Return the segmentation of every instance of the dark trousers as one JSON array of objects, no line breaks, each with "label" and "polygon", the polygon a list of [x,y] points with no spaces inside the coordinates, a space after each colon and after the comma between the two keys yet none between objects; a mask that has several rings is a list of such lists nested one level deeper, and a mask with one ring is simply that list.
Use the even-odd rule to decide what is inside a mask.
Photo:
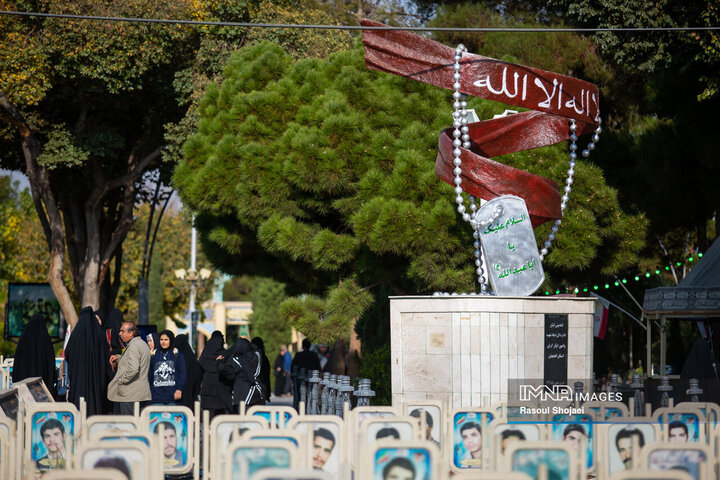
[{"label": "dark trousers", "polygon": [[[118,415],[134,415],[134,402],[115,402],[114,407],[114,413]],[[140,402],[140,411],[145,407],[151,403],[148,401],[144,401]]]},{"label": "dark trousers", "polygon": [[275,394],[276,396],[280,396],[284,394],[286,391],[286,377],[281,373],[277,375],[276,374]]}]

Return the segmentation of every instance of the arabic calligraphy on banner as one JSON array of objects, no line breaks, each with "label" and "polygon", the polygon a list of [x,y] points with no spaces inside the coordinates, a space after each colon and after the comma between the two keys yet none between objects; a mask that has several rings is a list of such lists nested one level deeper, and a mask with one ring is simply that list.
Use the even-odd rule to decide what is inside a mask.
[{"label": "arabic calligraphy on banner", "polygon": [[497,296],[525,296],[533,293],[544,283],[544,274],[535,238],[526,205],[522,198],[505,194],[486,203],[475,214],[478,219],[489,218],[499,203],[503,206],[503,214],[485,229],[480,230],[482,247],[487,261],[488,277]]}]

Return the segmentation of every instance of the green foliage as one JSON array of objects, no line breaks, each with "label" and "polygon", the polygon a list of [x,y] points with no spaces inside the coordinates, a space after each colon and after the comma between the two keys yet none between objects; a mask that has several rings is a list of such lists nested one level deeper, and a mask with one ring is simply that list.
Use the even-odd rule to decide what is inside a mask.
[{"label": "green foliage", "polygon": [[[166,160],[176,162],[182,158],[182,146],[198,128],[198,104],[206,88],[212,83],[221,84],[224,79],[224,70],[232,53],[246,45],[269,39],[283,46],[293,58],[325,58],[332,52],[349,48],[351,42],[349,33],[342,31],[329,31],[309,29],[273,29],[259,28],[255,29],[219,27],[201,27],[196,30],[187,41],[187,45],[192,46],[193,58],[184,64],[175,74],[173,82],[179,104],[187,107],[187,114],[178,122],[166,125],[166,139],[168,146],[163,155]],[[200,0],[192,3],[191,18],[199,20],[294,24],[334,24],[333,19],[307,2],[293,2],[258,0],[240,2],[229,0]],[[261,80],[248,77],[247,81],[252,85]]]},{"label": "green foliage", "polygon": [[21,252],[21,247],[18,242],[22,223],[20,212],[18,211],[17,192],[11,183],[11,178],[2,176],[0,179],[0,278],[5,279],[9,277],[14,276],[16,268],[14,257]]},{"label": "green foliage", "polygon": [[[173,317],[186,311],[188,307],[189,297],[189,287],[186,282],[175,277],[174,271],[178,269],[189,269],[191,222],[183,213],[168,209],[162,218],[154,247],[149,282],[150,323],[164,328],[166,316]],[[123,264],[120,290],[115,305],[124,312],[127,319],[137,322],[138,300],[138,286],[142,261],[142,254],[149,211],[148,205],[142,205],[136,212],[137,220],[128,235],[123,245]],[[212,279],[198,282],[197,297],[197,306],[211,297]],[[206,268],[207,263],[202,253],[198,252],[197,269]]]},{"label": "green foliage", "polygon": [[163,330],[165,326],[165,321],[164,300],[166,288],[166,280],[163,275],[170,275],[171,273],[164,261],[164,257],[158,253],[154,253],[152,258],[151,267],[148,280],[148,308],[149,322],[157,326],[159,331]]},{"label": "green foliage", "polygon": [[[265,343],[266,354],[272,366],[276,357],[280,350],[280,345],[289,343],[291,339],[291,333],[290,326],[285,318],[281,315],[280,306],[286,298],[285,288],[283,284],[268,278],[255,278],[251,280],[252,290],[251,297],[253,312],[250,318],[251,324],[251,335],[261,337]],[[274,374],[270,378],[274,383]]]},{"label": "green foliage", "polygon": [[287,299],[281,306],[281,315],[289,321],[292,326],[301,332],[314,343],[320,343],[329,344],[338,339],[343,339],[348,337],[355,321],[367,308],[372,302],[372,296],[368,292],[361,288],[352,280],[345,280],[340,285],[329,288],[325,299],[314,296],[304,296]]},{"label": "green foliage", "polygon": [[27,190],[19,190],[19,184],[11,181],[11,177],[1,176],[0,181],[0,280],[6,280],[14,282],[47,282],[47,265],[49,261],[49,255],[40,223],[35,213],[30,194]]},{"label": "green foliage", "polygon": [[[372,305],[372,294],[364,289],[391,286],[395,293],[427,293],[437,290],[471,291],[474,283],[473,252],[470,230],[454,212],[452,187],[435,178],[434,169],[438,133],[450,123],[447,91],[364,68],[362,49],[332,54],[327,61],[310,59],[295,62],[276,45],[266,43],[244,48],[230,59],[222,85],[210,85],[201,103],[199,131],[184,144],[185,158],[175,170],[174,182],[185,204],[202,213],[198,218],[206,253],[212,262],[231,273],[264,274],[268,272],[288,285],[288,291],[307,294],[284,302],[281,314],[313,341],[327,343],[347,335],[350,325]],[[580,275],[591,265],[608,272],[632,264],[644,234],[642,218],[625,215],[619,208],[614,191],[606,186],[599,169],[579,160],[574,194],[558,237],[558,248],[549,255],[550,269],[558,275]],[[557,146],[506,156],[501,161],[563,182],[567,168],[567,151]],[[471,98],[470,105],[483,118],[491,117],[497,108],[494,103]],[[573,247],[569,255],[561,245]],[[539,228],[538,238],[547,233]]]},{"label": "green foliage", "polygon": [[[17,345],[14,343],[4,338],[4,334],[5,322],[0,322],[0,355],[5,356],[9,356],[14,355]],[[0,282],[0,288],[7,292],[7,287],[5,282]],[[4,301],[2,306],[5,307]]]},{"label": "green foliage", "polygon": [[[605,84],[610,80],[611,72],[596,52],[592,40],[579,34],[565,33],[531,32],[516,33],[510,32],[461,32],[443,31],[433,33],[433,39],[449,45],[464,44],[470,52],[580,78],[600,84]],[[539,28],[553,26],[543,22],[519,20],[506,12],[502,14],[485,4],[464,3],[460,4],[440,7],[435,18],[428,25],[448,27],[470,27],[480,25],[496,27],[529,28]],[[559,24],[559,19],[555,16],[552,21]]]},{"label": "green foliage", "polygon": [[253,278],[246,276],[241,276],[237,277],[233,277],[223,285],[223,297],[224,301],[252,301],[251,298],[254,286],[258,279]]},{"label": "green foliage", "polygon": [[[665,70],[683,70],[694,64],[702,67],[701,84],[693,93],[698,98],[709,98],[715,95],[718,79],[718,67],[720,63],[720,37],[716,31],[671,32],[667,31],[641,32],[603,32],[595,33],[594,40],[604,53],[629,75],[639,74],[646,76]],[[638,0],[563,0],[558,4],[566,10],[567,18],[587,27],[629,27],[648,28],[661,27],[705,27],[716,26],[719,16],[717,4],[711,1],[685,2],[670,0],[649,3]]]},{"label": "green foliage", "polygon": [[361,358],[356,358],[358,365],[358,374],[359,378],[367,378],[371,379],[371,388],[375,393],[375,397],[371,397],[371,405],[375,406],[392,405],[392,389],[391,370],[389,367],[391,362],[390,353],[390,346],[386,344],[378,348],[373,350],[364,349]]},{"label": "green foliage", "polygon": [[[98,85],[112,93],[142,89],[144,76],[153,69],[172,62],[176,46],[187,34],[187,29],[179,26],[164,26],[145,23],[111,22],[89,22],[81,20],[66,20],[59,22],[47,22],[46,29],[48,54],[56,59],[54,71],[61,77]],[[120,2],[98,2],[91,0],[63,0],[47,2],[47,10],[51,13],[56,13],[105,16],[140,17],[151,15],[158,18],[182,18],[186,16],[187,1],[151,3],[144,0],[124,0]]]},{"label": "green foliage", "polygon": [[[690,249],[706,250],[713,237],[707,233],[716,230],[718,205],[714,180],[720,172],[714,159],[720,143],[713,131],[712,124],[720,102],[716,94],[720,57],[717,48],[719,35],[715,31],[695,32],[639,32],[635,33],[601,32],[593,37],[618,74],[614,84],[618,92],[626,92],[620,113],[616,115],[597,150],[598,163],[607,173],[608,183],[618,190],[621,203],[630,209],[644,212],[649,220],[650,238],[661,239],[670,250],[671,258],[682,258]],[[662,27],[715,25],[718,18],[718,6],[711,2],[695,2],[691,4],[669,1],[651,3],[604,0],[598,3],[581,0],[564,0],[569,19],[584,26]],[[665,252],[654,240],[644,254],[663,265]],[[688,196],[671,192],[693,192]]]},{"label": "green foliage", "polygon": [[[172,60],[176,50],[170,47],[186,35],[185,28],[123,22],[92,22],[68,19],[62,20],[17,19],[6,16],[0,22],[0,34],[3,38],[0,49],[0,90],[6,92],[11,100],[20,105],[35,105],[41,102],[53,87],[65,80],[82,82],[92,89],[99,89],[114,93],[142,89],[145,76],[151,70]],[[70,1],[41,1],[26,5],[19,1],[2,0],[3,10],[28,10],[46,13],[130,17],[182,18],[186,16],[186,1],[150,5],[146,0],[124,0],[120,2],[97,2],[92,0]]]},{"label": "green foliage", "polygon": [[47,138],[43,151],[38,158],[38,163],[46,167],[51,170],[60,166],[72,167],[75,166],[80,166],[89,158],[90,154],[75,144],[75,139],[71,133],[67,130],[65,125],[58,125],[49,132]]}]

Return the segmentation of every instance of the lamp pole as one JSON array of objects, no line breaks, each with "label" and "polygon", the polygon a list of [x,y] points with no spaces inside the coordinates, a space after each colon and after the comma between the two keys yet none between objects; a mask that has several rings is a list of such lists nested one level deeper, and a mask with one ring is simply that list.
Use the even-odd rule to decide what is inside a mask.
[{"label": "lamp pole", "polygon": [[196,255],[197,233],[194,223],[194,215],[192,221],[191,246],[191,262],[190,269],[188,272],[188,280],[190,284],[190,291],[189,308],[190,320],[188,338],[188,342],[191,347],[193,344],[193,327],[196,328],[195,309],[196,284],[198,279],[198,275],[196,267]]},{"label": "lamp pole", "polygon": [[197,286],[200,281],[210,279],[213,271],[203,268],[199,271],[197,269],[196,260],[197,238],[197,231],[194,225],[194,215],[192,221],[193,223],[191,233],[191,264],[189,270],[180,269],[173,271],[177,279],[184,280],[189,286],[190,293],[189,304],[189,313],[190,319],[188,333],[188,342],[195,351],[193,340],[198,338],[197,327],[200,316],[196,309],[196,304]]}]

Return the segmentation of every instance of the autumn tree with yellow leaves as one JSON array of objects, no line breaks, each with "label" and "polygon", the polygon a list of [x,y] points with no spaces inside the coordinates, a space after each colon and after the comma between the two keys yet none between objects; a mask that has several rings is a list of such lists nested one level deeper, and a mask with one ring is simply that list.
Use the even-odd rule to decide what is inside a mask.
[{"label": "autumn tree with yellow leaves", "polygon": [[[135,223],[134,214],[143,173],[152,169],[169,169],[177,159],[178,148],[196,125],[193,105],[207,81],[220,79],[225,57],[260,34],[246,29],[99,21],[93,20],[0,16],[0,24],[0,167],[24,172],[29,180],[33,203],[49,253],[45,274],[71,327],[77,320],[77,307],[89,305],[106,310],[114,305],[121,280],[123,242]],[[57,0],[51,1],[0,0],[0,10],[100,16],[251,21],[259,14],[266,18],[307,18],[328,21],[312,10],[265,2],[197,1],[156,2],[129,0],[109,2]],[[314,33],[287,35],[281,32],[274,38],[292,51],[321,53],[341,46],[347,37]],[[64,280],[65,255],[69,259],[70,281]]]}]

